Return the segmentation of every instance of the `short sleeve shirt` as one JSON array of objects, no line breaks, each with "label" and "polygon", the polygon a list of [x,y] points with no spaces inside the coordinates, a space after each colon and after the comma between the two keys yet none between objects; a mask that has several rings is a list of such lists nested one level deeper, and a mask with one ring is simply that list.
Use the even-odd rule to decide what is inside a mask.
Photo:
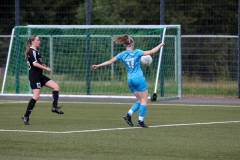
[{"label": "short sleeve shirt", "polygon": [[121,60],[124,64],[128,72],[127,76],[129,80],[130,79],[131,79],[143,76],[143,73],[141,69],[140,63],[140,59],[144,52],[145,51],[143,51],[139,49],[134,49],[136,50],[126,50],[120,53],[115,57],[117,60]]}]

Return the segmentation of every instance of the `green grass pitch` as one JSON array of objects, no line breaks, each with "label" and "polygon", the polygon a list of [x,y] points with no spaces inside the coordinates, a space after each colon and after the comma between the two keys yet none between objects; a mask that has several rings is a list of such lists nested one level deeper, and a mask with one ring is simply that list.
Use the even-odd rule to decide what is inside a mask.
[{"label": "green grass pitch", "polygon": [[[37,103],[30,117],[30,125],[27,126],[23,124],[21,117],[25,111],[29,99],[14,99],[12,100],[0,99],[0,159],[9,160],[66,160],[121,160],[125,159],[140,160],[240,160],[240,107],[235,104],[214,104],[159,102],[149,102],[145,123],[151,127],[147,128],[129,127],[123,118],[134,101],[99,101],[91,100],[87,101],[75,100],[60,100],[58,104],[63,106],[62,109],[65,113],[62,116],[51,112],[51,100],[47,99],[40,99]],[[132,121],[136,125],[138,116],[138,112],[133,115]]]}]

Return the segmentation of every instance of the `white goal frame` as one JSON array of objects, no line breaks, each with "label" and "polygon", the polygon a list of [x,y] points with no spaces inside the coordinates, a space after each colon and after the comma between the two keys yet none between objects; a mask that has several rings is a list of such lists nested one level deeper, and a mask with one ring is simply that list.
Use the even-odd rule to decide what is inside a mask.
[{"label": "white goal frame", "polygon": [[[175,68],[176,70],[176,74],[180,74],[177,77],[176,81],[178,81],[178,95],[171,97],[158,98],[157,100],[176,99],[181,99],[182,97],[182,89],[181,72],[181,26],[179,25],[28,25],[25,27],[34,28],[61,28],[72,29],[76,28],[78,29],[82,29],[105,28],[103,29],[110,28],[136,28],[145,28],[152,29],[157,28],[155,29],[164,28],[178,28],[178,36],[174,39],[176,39],[176,43],[179,43],[180,45],[177,45],[180,52],[180,54],[177,55],[176,59],[178,64],[180,64]],[[32,96],[31,91],[30,87],[29,89],[29,94],[8,94],[4,93],[4,90],[5,84],[7,80],[6,78],[11,54],[12,43],[13,41],[15,28],[13,28],[11,36],[10,44],[8,54],[6,65],[3,82],[0,96],[19,97],[27,97]],[[60,94],[59,97],[66,98],[82,98],[87,99],[85,98],[104,99],[135,99],[135,96],[124,96],[98,95],[66,95]],[[158,75],[156,75],[156,80],[154,92],[156,92],[157,88]],[[52,97],[52,95],[50,94],[41,94],[41,97]],[[50,61],[51,61],[52,48],[50,45]],[[111,48],[111,54],[112,58],[114,56],[113,52],[113,48]],[[112,68],[111,73],[115,72],[114,71],[113,63],[111,67]],[[46,35],[46,37],[52,38],[54,36]],[[29,35],[23,35],[25,36],[29,36],[31,35],[31,31],[29,31]],[[52,63],[50,62],[50,68],[53,68]],[[161,63],[161,60],[160,58],[158,65],[162,64]],[[109,38],[113,39],[113,36],[109,36]],[[158,66],[158,71],[156,72],[159,72],[160,66]],[[147,98],[151,99],[151,95]],[[68,38],[72,35],[67,35]],[[113,43],[112,39],[110,43]],[[151,91],[149,91],[149,94],[151,94]],[[162,49],[159,51],[162,52]],[[161,57],[160,55],[159,58]]]}]

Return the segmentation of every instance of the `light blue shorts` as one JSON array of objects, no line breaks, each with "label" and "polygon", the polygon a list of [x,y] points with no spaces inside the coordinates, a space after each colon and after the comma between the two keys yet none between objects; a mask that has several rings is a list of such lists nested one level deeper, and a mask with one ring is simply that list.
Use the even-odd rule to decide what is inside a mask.
[{"label": "light blue shorts", "polygon": [[138,78],[128,79],[128,85],[132,93],[136,92],[136,91],[140,92],[148,89],[147,84],[145,78],[146,77],[136,77]]}]

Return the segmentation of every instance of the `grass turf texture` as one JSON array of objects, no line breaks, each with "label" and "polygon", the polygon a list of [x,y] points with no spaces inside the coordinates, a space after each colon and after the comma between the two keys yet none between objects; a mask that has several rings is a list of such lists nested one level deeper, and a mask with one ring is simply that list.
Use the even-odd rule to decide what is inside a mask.
[{"label": "grass turf texture", "polygon": [[[128,159],[147,160],[145,159],[191,160],[205,159],[212,160],[240,159],[240,109],[237,105],[229,104],[183,104],[164,102],[149,102],[147,113],[145,120],[146,124],[151,127],[147,129],[143,128],[133,128],[128,126],[123,118],[133,102],[121,101],[122,102],[105,101],[97,102],[93,101],[89,102],[85,101],[66,101],[60,100],[59,104],[63,106],[64,115],[60,115],[51,112],[51,100],[40,100],[36,105],[30,117],[29,127],[23,124],[21,117],[25,111],[28,100],[0,100],[0,159],[31,159],[38,160],[42,159],[57,160],[69,159],[104,160],[117,160]],[[138,113],[132,117],[134,125],[136,125]],[[225,122],[221,124],[216,123],[212,124],[206,124],[209,122]],[[226,121],[239,121],[234,123]],[[184,125],[173,125],[175,124],[186,124]],[[71,133],[66,131],[76,131]]]}]

